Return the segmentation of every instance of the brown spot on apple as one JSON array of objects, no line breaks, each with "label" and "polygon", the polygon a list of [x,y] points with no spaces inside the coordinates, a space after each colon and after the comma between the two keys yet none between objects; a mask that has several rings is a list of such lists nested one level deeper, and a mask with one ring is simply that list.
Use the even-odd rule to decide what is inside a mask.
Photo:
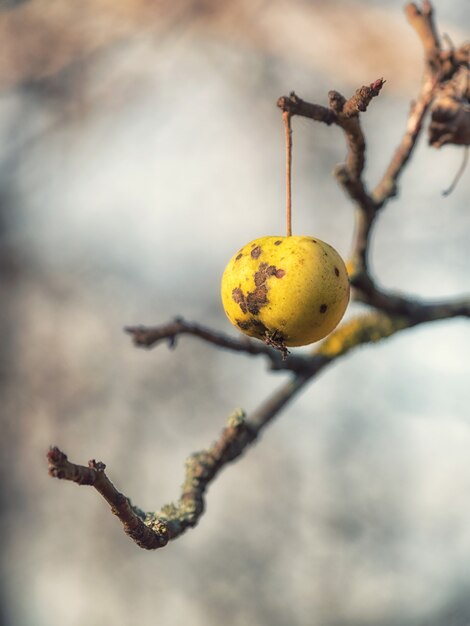
[{"label": "brown spot on apple", "polygon": [[243,313],[247,313],[247,306],[245,297],[243,291],[239,288],[235,288],[232,292],[232,298],[240,307]]},{"label": "brown spot on apple", "polygon": [[257,319],[252,317],[247,320],[243,320],[237,319],[235,320],[237,325],[241,330],[254,332],[259,338],[263,338],[266,334],[268,332],[266,327]]},{"label": "brown spot on apple", "polygon": [[[257,316],[260,312],[260,309],[268,303],[268,289],[267,282],[270,277],[282,278],[285,274],[285,270],[276,268],[276,266],[265,263],[261,263],[254,275],[255,290],[249,291],[245,294],[240,287],[233,289],[232,294],[232,298],[240,307],[241,311],[245,314],[249,313],[253,316]],[[256,250],[255,248],[252,252]],[[238,326],[240,326],[237,321]]]}]

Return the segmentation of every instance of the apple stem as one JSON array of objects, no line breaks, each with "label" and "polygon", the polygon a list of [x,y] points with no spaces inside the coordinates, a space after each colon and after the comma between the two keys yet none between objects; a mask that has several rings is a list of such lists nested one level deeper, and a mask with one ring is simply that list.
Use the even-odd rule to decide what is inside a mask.
[{"label": "apple stem", "polygon": [[292,235],[292,202],[291,179],[292,153],[292,138],[291,117],[291,113],[288,111],[284,111],[283,116],[285,128],[286,156],[286,201],[287,235],[288,237]]}]

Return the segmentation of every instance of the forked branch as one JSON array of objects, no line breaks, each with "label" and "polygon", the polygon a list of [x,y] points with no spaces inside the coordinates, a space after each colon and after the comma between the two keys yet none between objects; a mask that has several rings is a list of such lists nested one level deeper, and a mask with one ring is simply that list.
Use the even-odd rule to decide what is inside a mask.
[{"label": "forked branch", "polygon": [[[405,132],[383,176],[373,192],[369,192],[363,178],[366,150],[366,143],[360,123],[360,116],[382,89],[385,80],[379,79],[359,89],[348,100],[336,91],[329,92],[329,106],[308,103],[292,93],[279,99],[278,104],[290,122],[291,116],[300,115],[319,122],[340,127],[344,133],[348,150],[345,163],[336,168],[336,177],[356,206],[356,229],[349,269],[356,299],[371,306],[371,312],[343,323],[309,354],[288,356],[284,361],[279,352],[262,343],[246,339],[236,339],[197,324],[178,318],[164,325],[153,327],[134,326],[126,329],[136,345],[149,348],[166,341],[172,347],[180,335],[191,335],[218,347],[240,353],[265,356],[272,370],[289,371],[290,378],[247,418],[240,410],[233,415],[217,440],[205,450],[191,455],[186,462],[186,474],[179,499],[155,512],[143,512],[114,487],[105,472],[105,464],[93,460],[86,466],[71,463],[65,454],[55,447],[48,452],[49,472],[52,476],[79,484],[93,486],[109,504],[123,525],[126,533],[142,548],[157,549],[180,536],[186,529],[196,525],[204,510],[204,499],[208,487],[223,467],[237,458],[257,439],[260,433],[298,393],[327,366],[358,346],[378,342],[403,330],[423,323],[460,316],[470,317],[470,298],[429,304],[400,294],[388,293],[378,288],[369,271],[368,256],[372,231],[378,212],[397,192],[397,184],[421,133],[425,117],[437,94],[457,83],[459,72],[468,72],[469,47],[462,46],[455,50],[443,51],[436,31],[431,4],[426,0],[420,9],[415,3],[406,6],[406,16],[422,41],[425,58],[425,68],[422,85],[416,101],[412,106]],[[437,130],[448,140],[450,132],[445,120]],[[469,97],[467,81],[464,93],[457,92],[464,106]],[[469,117],[466,110],[458,122]]]},{"label": "forked branch", "polygon": [[49,474],[55,477],[72,481],[80,485],[88,484],[94,487],[110,505],[112,511],[122,523],[126,534],[133,539],[138,546],[151,550],[163,547],[171,540],[181,535],[187,528],[195,526],[204,510],[204,494],[208,486],[222,467],[239,456],[248,444],[256,438],[257,432],[246,422],[242,413],[237,411],[229,420],[219,439],[206,450],[192,455],[186,460],[186,474],[180,498],[175,504],[166,505],[158,512],[146,513],[131,504],[130,500],[116,489],[105,473],[105,465],[92,459],[87,466],[81,466],[70,462],[65,454],[56,447],[51,448],[48,454]]},{"label": "forked branch", "polygon": [[123,525],[125,533],[131,537],[139,547],[151,550],[160,548],[197,524],[205,509],[205,494],[210,484],[224,466],[236,459],[256,440],[261,432],[297,394],[307,384],[323,369],[340,357],[362,345],[378,342],[402,330],[423,322],[463,315],[470,316],[470,302],[462,304],[450,305],[440,305],[428,311],[427,318],[413,320],[404,316],[390,316],[383,313],[371,313],[345,323],[330,335],[309,357],[310,367],[302,373],[296,373],[252,413],[248,420],[242,411],[234,412],[218,439],[208,449],[193,454],[187,459],[185,477],[180,497],[176,502],[164,506],[157,512],[145,512],[132,504],[130,500],[115,488],[106,474],[104,463],[92,460],[85,466],[71,463],[65,454],[56,447],[51,448],[48,454],[49,472],[51,476],[84,485],[93,486],[104,498]]}]

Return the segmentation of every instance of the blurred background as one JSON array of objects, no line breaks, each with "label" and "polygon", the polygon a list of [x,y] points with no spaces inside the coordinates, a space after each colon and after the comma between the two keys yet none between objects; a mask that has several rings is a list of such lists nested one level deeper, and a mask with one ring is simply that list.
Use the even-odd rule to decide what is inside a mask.
[{"label": "blurred background", "polygon": [[[210,445],[236,407],[252,410],[286,378],[268,371],[263,360],[224,352],[185,336],[174,349],[137,350],[123,331],[124,325],[164,323],[177,314],[235,335],[219,303],[219,280],[226,262],[239,247],[257,236],[284,233],[284,134],[276,99],[294,89],[304,99],[325,104],[330,88],[349,94],[383,75],[387,83],[362,120],[368,140],[368,185],[376,184],[405,127],[409,103],[418,91],[423,57],[417,37],[406,22],[401,1],[295,0],[158,0],[3,0],[0,4],[0,285],[2,429],[0,447],[1,624],[28,626],[130,625],[145,623],[243,626],[252,624],[341,626],[388,625],[468,626],[470,622],[470,422],[468,393],[470,338],[469,320],[443,321],[404,332],[380,345],[365,347],[336,363],[291,404],[243,459],[226,469],[209,490],[206,513],[197,528],[159,552],[140,551],[126,536],[94,490],[48,478],[45,455],[50,444],[59,445],[74,461],[103,460],[115,485],[141,507],[151,511],[178,497],[187,454]],[[468,169],[452,195],[441,197],[461,164],[461,149],[428,150],[423,139],[400,185],[400,194],[380,217],[372,248],[373,272],[381,285],[427,299],[457,296],[470,292],[468,245],[470,230]],[[348,256],[353,230],[353,208],[330,174],[335,164],[344,160],[345,146],[341,131],[295,118],[294,128],[294,233],[319,236]],[[435,1],[439,28],[457,45],[469,36],[470,6],[465,0]]]}]

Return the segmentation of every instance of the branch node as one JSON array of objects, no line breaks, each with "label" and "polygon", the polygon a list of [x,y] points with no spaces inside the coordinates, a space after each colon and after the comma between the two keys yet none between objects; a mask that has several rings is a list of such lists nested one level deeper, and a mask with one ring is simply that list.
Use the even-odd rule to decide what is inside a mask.
[{"label": "branch node", "polygon": [[367,109],[371,101],[374,97],[378,96],[383,86],[386,81],[382,78],[379,78],[369,85],[360,87],[350,99],[344,103],[343,114],[348,117],[355,116],[360,112],[365,112]]},{"label": "branch node", "polygon": [[328,93],[328,99],[330,108],[336,113],[338,114],[342,112],[347,99],[343,95],[335,90],[330,90]]},{"label": "branch node", "polygon": [[102,462],[101,461],[97,461],[94,459],[90,459],[88,463],[88,467],[98,472],[102,472],[106,469],[106,465]]},{"label": "branch node", "polygon": [[277,101],[277,106],[285,113],[291,113],[291,114],[295,112],[295,108],[301,101],[297,96],[294,91],[291,91],[289,96],[281,96]]}]

